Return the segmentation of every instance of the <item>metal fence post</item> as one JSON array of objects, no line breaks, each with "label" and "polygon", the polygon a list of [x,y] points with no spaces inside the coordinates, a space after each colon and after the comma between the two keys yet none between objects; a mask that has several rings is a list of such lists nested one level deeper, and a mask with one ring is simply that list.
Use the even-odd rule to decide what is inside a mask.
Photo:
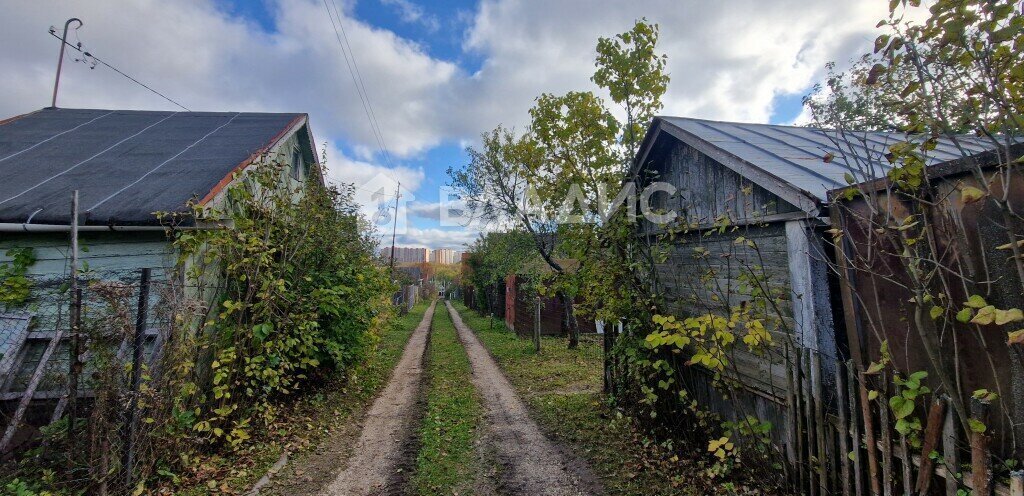
[{"label": "metal fence post", "polygon": [[128,418],[126,423],[122,469],[124,473],[125,487],[130,489],[134,481],[135,449],[138,427],[138,396],[141,385],[141,368],[143,360],[143,346],[148,314],[148,306],[151,269],[145,268],[141,270],[137,317],[134,332],[130,390],[129,395]]}]

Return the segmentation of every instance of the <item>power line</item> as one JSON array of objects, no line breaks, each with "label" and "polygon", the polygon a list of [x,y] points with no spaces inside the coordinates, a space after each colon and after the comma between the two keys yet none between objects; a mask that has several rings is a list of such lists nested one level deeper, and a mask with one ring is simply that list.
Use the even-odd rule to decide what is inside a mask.
[{"label": "power line", "polygon": [[112,70],[118,74],[137,84],[175,105],[187,111],[191,112],[191,110],[183,105],[127,74],[103,60],[99,58],[87,51],[82,50],[80,46],[70,43],[63,39],[51,30],[50,35],[62,41],[66,45],[74,49],[93,60]]},{"label": "power line", "polygon": [[[355,55],[348,41],[337,4],[331,0],[336,12],[332,12],[326,0],[322,0],[335,32],[337,41],[341,49],[352,80],[362,104],[375,139],[385,160],[389,166],[393,167],[384,139],[367,93],[355,59]],[[335,15],[338,19],[336,24]]]},{"label": "power line", "polygon": [[386,162],[391,163],[390,153],[387,147],[383,132],[380,127],[379,121],[376,116],[368,93],[365,87],[365,83],[361,75],[361,72],[358,66],[357,59],[348,39],[346,30],[342,21],[338,7],[335,0],[330,0],[335,9],[335,13],[338,19],[338,24],[341,30],[342,36],[344,40],[352,59],[352,62],[359,85],[366,99],[373,122],[379,136],[383,145]]}]

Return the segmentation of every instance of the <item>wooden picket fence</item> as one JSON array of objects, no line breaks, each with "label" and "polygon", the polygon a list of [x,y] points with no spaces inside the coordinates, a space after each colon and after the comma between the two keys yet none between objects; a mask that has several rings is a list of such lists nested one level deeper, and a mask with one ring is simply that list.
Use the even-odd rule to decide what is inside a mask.
[{"label": "wooden picket fence", "polygon": [[[812,350],[802,349],[789,353],[788,388],[786,439],[790,470],[788,476],[797,493],[813,495],[875,496],[944,494],[954,496],[958,494],[1024,496],[1024,469],[1012,472],[1009,485],[997,484],[994,480],[990,434],[983,432],[964,432],[946,397],[934,394],[924,412],[916,412],[921,421],[920,447],[915,449],[910,440],[895,429],[896,421],[887,401],[894,393],[891,378],[883,372],[868,376],[851,362],[833,361],[824,365],[822,356]],[[981,400],[973,400],[970,419],[988,425],[988,404]]]}]

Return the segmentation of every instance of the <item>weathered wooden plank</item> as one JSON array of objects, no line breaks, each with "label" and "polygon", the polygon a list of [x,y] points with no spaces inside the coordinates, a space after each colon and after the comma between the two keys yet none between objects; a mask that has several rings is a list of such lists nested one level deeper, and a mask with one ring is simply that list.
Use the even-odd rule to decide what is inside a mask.
[{"label": "weathered wooden plank", "polygon": [[58,332],[47,347],[35,370],[21,399],[8,425],[0,442],[0,453],[6,453],[7,449],[15,434],[20,427],[26,411],[40,382],[41,382],[45,368],[50,358],[56,350],[61,338],[62,333]]},{"label": "weathered wooden plank", "polygon": [[822,370],[820,353],[810,350],[811,364],[811,377],[813,389],[815,431],[817,458],[818,482],[821,494],[829,494],[826,466],[830,457],[827,447],[826,425],[825,421],[823,401]]},{"label": "weathered wooden plank", "polygon": [[6,377],[12,370],[15,363],[15,359],[19,354],[21,350],[28,331],[32,316],[32,314],[27,312],[9,312],[0,314],[0,331],[4,340],[0,345],[0,377]]},{"label": "weathered wooden plank", "polygon": [[797,420],[797,408],[798,400],[796,396],[796,384],[792,365],[795,361],[794,352],[790,339],[783,340],[786,369],[787,390],[786,388],[787,413],[786,417],[788,434],[786,442],[786,452],[789,468],[788,472],[790,484],[799,488],[799,481],[798,452],[800,448],[798,441],[800,437]]},{"label": "weathered wooden plank", "polygon": [[836,388],[838,423],[839,459],[841,464],[840,469],[840,480],[841,490],[844,496],[851,496],[852,492],[851,461],[847,454],[850,452],[848,440],[849,430],[849,423],[847,415],[846,402],[847,389],[845,377],[846,371],[846,367],[836,367]]},{"label": "weathered wooden plank", "polygon": [[690,146],[679,142],[668,154],[667,170],[662,173],[661,180],[672,181],[680,191],[681,205],[687,212],[687,219],[699,221],[713,219],[722,214],[732,213],[737,219],[757,215],[773,214],[783,212],[794,212],[798,209],[759,185],[753,183],[739,174]]},{"label": "weathered wooden plank", "polygon": [[809,493],[813,496],[819,495],[819,487],[817,483],[817,466],[821,462],[820,453],[817,449],[818,445],[816,441],[817,429],[815,417],[814,380],[812,376],[811,357],[811,350],[807,348],[802,348],[802,373],[804,377],[804,388],[803,392],[806,396],[804,415],[806,419],[806,443],[808,454],[808,483]]},{"label": "weathered wooden plank", "polygon": [[878,451],[874,429],[874,425],[871,404],[867,384],[867,377],[862,371],[859,372],[860,382],[859,386],[862,415],[862,420],[864,424],[865,441],[867,456],[869,481],[872,496],[877,496],[882,493],[881,482],[879,478],[878,459]]},{"label": "weathered wooden plank", "polygon": [[[987,432],[977,432],[982,429],[972,429],[970,434],[972,478],[972,494],[979,496],[991,496],[993,489],[992,456],[990,451],[991,437]],[[989,421],[989,406],[987,402],[974,398],[971,403],[971,419],[980,425],[987,426]]]},{"label": "weathered wooden plank", "polygon": [[[851,442],[851,452],[853,455],[853,483],[856,496],[863,496],[865,488],[863,484],[864,476],[862,458],[863,451],[860,448],[862,441],[860,433],[860,424],[857,405],[858,395],[856,394],[858,378],[852,359],[846,362],[847,378],[847,397],[849,404],[849,431]],[[842,456],[846,457],[848,455],[844,454]]]},{"label": "weathered wooden plank", "polygon": [[958,480],[953,476],[959,469],[959,450],[956,423],[954,418],[955,414],[951,407],[946,413],[943,424],[942,444],[943,456],[947,475],[945,479],[945,490],[946,496],[957,496],[959,487]]},{"label": "weathered wooden plank", "polygon": [[[884,401],[879,401],[878,406],[881,449],[882,489],[884,496],[892,496],[893,492],[892,442],[890,420],[890,413],[888,408]],[[888,383],[886,375],[884,372],[880,374],[879,399],[885,398]]]},{"label": "weathered wooden plank", "polygon": [[809,465],[805,432],[806,423],[805,406],[807,395],[804,394],[804,382],[802,349],[798,345],[794,347],[793,354],[794,359],[793,363],[795,382],[794,396],[796,400],[795,409],[793,413],[796,419],[797,428],[796,432],[798,460],[798,491],[802,492],[806,490],[808,469]]},{"label": "weathered wooden plank", "polygon": [[946,404],[943,398],[935,397],[932,402],[926,423],[921,452],[922,456],[916,486],[916,493],[925,495],[929,494],[934,472],[934,460],[931,455],[938,447],[945,415]]}]

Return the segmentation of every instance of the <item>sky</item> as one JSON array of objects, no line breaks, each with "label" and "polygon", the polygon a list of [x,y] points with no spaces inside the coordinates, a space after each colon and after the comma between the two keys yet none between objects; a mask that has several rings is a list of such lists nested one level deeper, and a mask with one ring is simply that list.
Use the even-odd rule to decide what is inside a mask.
[{"label": "sky", "polygon": [[[836,60],[841,67],[870,48],[887,7],[886,0],[735,0],[712,2],[701,0],[263,0],[110,0],[102,2],[38,0],[6,3],[0,33],[0,119],[49,106],[59,43],[47,30],[71,17],[81,18],[85,25],[69,34],[69,40],[193,111],[308,112],[317,146],[326,152],[326,177],[331,182],[356,184],[356,196],[388,245],[393,228],[397,228],[397,245],[460,248],[477,237],[478,229],[440,226],[439,207],[449,168],[466,164],[465,147],[475,144],[480,134],[500,124],[521,130],[528,122],[528,110],[537,94],[596,89],[591,81],[596,40],[627,30],[643,16],[661,27],[660,50],[667,55],[671,79],[662,114],[741,122],[792,123],[802,117],[801,99],[824,75],[825,63]],[[100,65],[93,67],[66,55],[58,107],[175,110],[175,105]],[[392,206],[397,182],[402,183],[397,224],[381,210]]]}]

